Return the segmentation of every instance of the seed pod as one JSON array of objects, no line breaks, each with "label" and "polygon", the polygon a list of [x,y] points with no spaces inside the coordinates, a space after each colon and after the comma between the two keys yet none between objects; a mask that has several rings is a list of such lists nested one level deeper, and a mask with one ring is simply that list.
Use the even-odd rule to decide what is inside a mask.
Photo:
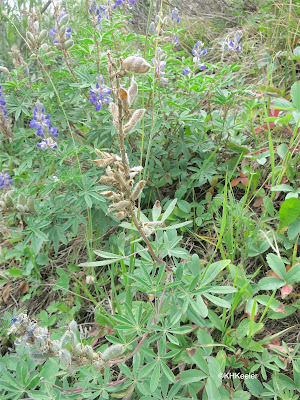
[{"label": "seed pod", "polygon": [[65,49],[69,49],[70,48],[74,45],[74,41],[71,39],[70,39],[66,41],[64,45]]},{"label": "seed pod", "polygon": [[30,31],[27,31],[26,34],[26,38],[30,41],[33,46],[35,42],[34,37]]},{"label": "seed pod", "polygon": [[114,203],[109,206],[108,211],[109,212],[116,210],[118,210],[118,211],[128,207],[131,203],[129,200],[123,200],[117,203]]},{"label": "seed pod", "polygon": [[113,123],[116,129],[119,130],[119,114],[117,105],[114,103],[110,103],[109,108],[109,109],[111,113],[113,118]]},{"label": "seed pod", "polygon": [[71,352],[73,349],[75,342],[75,336],[73,332],[69,330],[67,330],[63,336],[62,336],[60,344],[62,349],[66,349]]},{"label": "seed pod", "polygon": [[53,51],[49,51],[51,52],[47,52],[46,55],[47,57],[51,57],[56,53]]},{"label": "seed pod", "polygon": [[144,114],[146,110],[144,109],[140,109],[135,111],[130,119],[126,125],[125,125],[123,130],[124,134],[127,134],[132,131],[138,122],[140,121]]},{"label": "seed pod", "polygon": [[105,167],[109,165],[114,165],[112,164],[116,161],[115,160],[114,158],[106,158],[108,159],[103,159],[93,160],[93,161],[97,166],[101,167]]},{"label": "seed pod", "polygon": [[86,278],[86,284],[87,284],[89,285],[94,283],[95,281],[95,280],[94,276],[90,275],[87,275]]},{"label": "seed pod", "polygon": [[84,345],[83,347],[82,343],[78,343],[74,346],[73,353],[76,357],[78,357],[84,353]]},{"label": "seed pod", "polygon": [[26,198],[22,192],[18,197],[18,203],[24,206],[26,203]]},{"label": "seed pod", "polygon": [[144,187],[147,182],[148,181],[143,180],[139,182],[138,182],[132,192],[130,196],[131,199],[134,200],[138,199],[140,196]]},{"label": "seed pod", "polygon": [[70,330],[75,336],[76,338],[76,334],[78,333],[78,325],[76,321],[74,320],[72,320],[69,324],[68,326]]},{"label": "seed pod", "polygon": [[114,344],[109,347],[102,353],[101,357],[103,361],[107,361],[112,360],[117,358],[123,353],[124,347],[122,344]]},{"label": "seed pod", "polygon": [[120,98],[122,102],[123,109],[128,110],[130,106],[128,94],[126,90],[122,88],[120,88],[119,95]]},{"label": "seed pod", "polygon": [[100,361],[98,361],[94,363],[93,366],[95,370],[102,371],[104,368],[104,366],[102,362]]},{"label": "seed pod", "polygon": [[62,362],[66,365],[70,365],[71,363],[71,355],[69,351],[65,349],[61,349],[59,353],[59,357],[61,362]]},{"label": "seed pod", "polygon": [[115,183],[116,181],[116,179],[115,178],[111,176],[107,176],[103,175],[102,177],[101,175],[100,182],[101,183]]},{"label": "seed pod", "polygon": [[50,346],[50,350],[53,352],[57,352],[61,349],[60,342],[57,340],[53,340],[52,342],[51,340]]},{"label": "seed pod", "polygon": [[145,60],[141,57],[131,56],[125,59],[122,63],[121,68],[127,72],[131,72],[139,74],[144,74],[148,72],[151,67],[151,65]]},{"label": "seed pod", "polygon": [[87,358],[91,360],[93,360],[94,351],[93,350],[91,346],[90,345],[86,345],[84,348],[84,352]]},{"label": "seed pod", "polygon": [[34,29],[37,34],[39,31],[39,22],[37,21],[36,20],[33,24]]},{"label": "seed pod", "polygon": [[70,15],[66,14],[60,19],[59,26],[62,27],[62,26],[67,24],[69,20],[69,16]]},{"label": "seed pod", "polygon": [[131,168],[130,167],[130,172],[140,172],[144,169],[143,168],[142,166],[136,166]]},{"label": "seed pod", "polygon": [[126,210],[122,210],[116,213],[114,213],[114,217],[115,217],[120,220],[122,220],[126,217],[127,213],[127,211]]},{"label": "seed pod", "polygon": [[138,92],[138,86],[134,78],[134,76],[132,76],[131,82],[130,86],[128,90],[129,104],[131,105],[136,96]]},{"label": "seed pod", "polygon": [[4,197],[4,201],[5,201],[7,207],[13,207],[14,204],[13,201],[12,197],[9,195],[9,191]]},{"label": "seed pod", "polygon": [[17,204],[15,208],[20,212],[24,212],[24,208],[23,205],[19,204]]},{"label": "seed pod", "polygon": [[24,205],[23,207],[25,212],[29,212],[30,211],[28,207],[26,206],[28,205]]},{"label": "seed pod", "polygon": [[27,206],[29,210],[34,212],[35,210],[35,206],[33,197],[29,196],[27,200]]},{"label": "seed pod", "polygon": [[9,70],[5,67],[4,66],[0,66],[0,72],[3,72],[7,74],[7,75],[11,75],[10,74]]},{"label": "seed pod", "polygon": [[43,40],[47,37],[48,33],[48,31],[44,29],[44,30],[41,31],[38,38],[38,43],[41,44]]},{"label": "seed pod", "polygon": [[6,207],[6,203],[4,201],[0,200],[0,208],[5,208]]},{"label": "seed pod", "polygon": [[40,50],[45,53],[45,51],[46,53],[49,47],[47,43],[43,43],[40,47]]}]

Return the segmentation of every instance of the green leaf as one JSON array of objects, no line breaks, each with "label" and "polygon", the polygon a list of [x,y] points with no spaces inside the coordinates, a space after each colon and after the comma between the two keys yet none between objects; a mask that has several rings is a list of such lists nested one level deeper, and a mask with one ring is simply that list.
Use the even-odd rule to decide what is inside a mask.
[{"label": "green leaf", "polygon": [[276,191],[274,192],[279,191],[288,192],[293,191],[293,188],[290,186],[285,184],[282,184],[274,186],[271,188],[271,191]]},{"label": "green leaf", "polygon": [[227,266],[229,265],[231,261],[229,260],[223,260],[214,263],[208,266],[204,271],[202,275],[202,281],[200,287],[202,287],[213,281],[216,276]]},{"label": "green leaf", "polygon": [[154,369],[152,376],[151,375],[150,388],[151,392],[154,392],[156,389],[157,388],[160,377],[160,363],[157,363]]},{"label": "green leaf", "polygon": [[205,390],[207,394],[207,398],[210,399],[218,400],[222,400],[217,386],[214,380],[210,377],[208,377],[205,387]]},{"label": "green leaf", "polygon": [[245,383],[247,387],[251,394],[257,398],[259,398],[264,389],[263,388],[262,384],[256,379],[246,378],[245,381]]},{"label": "green leaf", "polygon": [[183,200],[179,200],[177,203],[178,208],[185,213],[189,213],[191,211],[191,207],[189,203],[187,201]]},{"label": "green leaf", "polygon": [[169,205],[166,210],[163,214],[161,220],[162,222],[166,221],[169,216],[170,216],[174,209],[176,205],[177,201],[177,199],[174,199]]},{"label": "green leaf", "polygon": [[278,98],[273,101],[272,107],[273,109],[286,110],[295,110],[295,108],[293,104],[286,100],[281,98]]},{"label": "green leaf", "polygon": [[221,307],[228,308],[228,309],[231,308],[231,304],[227,301],[223,299],[217,297],[209,294],[208,293],[204,293],[203,295],[214,304]]},{"label": "green leaf", "polygon": [[292,285],[295,283],[299,283],[300,281],[300,265],[299,263],[295,265],[288,271],[287,276],[287,280],[286,278],[287,283],[291,284]]},{"label": "green leaf", "polygon": [[280,222],[279,227],[279,231],[284,227],[289,225],[290,224],[300,216],[300,200],[296,198],[289,198],[282,203],[279,212],[279,218]]},{"label": "green leaf", "polygon": [[294,104],[295,104],[297,109],[300,110],[300,81],[293,83],[291,90],[291,96]]},{"label": "green leaf", "polygon": [[154,368],[157,363],[157,361],[154,361],[150,363],[144,367],[142,369],[139,374],[139,377],[142,379],[146,377],[146,376],[150,374],[150,373]]},{"label": "green leaf", "polygon": [[164,374],[166,375],[170,382],[171,381],[173,384],[175,381],[175,377],[173,373],[167,365],[163,362],[161,362],[161,367]]},{"label": "green leaf", "polygon": [[198,382],[201,380],[206,378],[207,376],[207,375],[199,370],[193,369],[189,369],[191,370],[184,371],[181,375],[181,382],[184,384],[189,384],[194,382]]},{"label": "green leaf", "polygon": [[277,256],[275,254],[269,253],[266,258],[269,266],[280,278],[286,281],[287,277],[286,267],[285,266],[282,260]]}]

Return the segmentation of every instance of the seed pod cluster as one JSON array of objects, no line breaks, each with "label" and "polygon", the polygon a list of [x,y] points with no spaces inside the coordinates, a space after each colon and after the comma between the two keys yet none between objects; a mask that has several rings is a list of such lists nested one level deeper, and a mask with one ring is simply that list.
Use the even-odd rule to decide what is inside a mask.
[{"label": "seed pod cluster", "polygon": [[32,196],[27,197],[22,193],[17,197],[19,198],[15,198],[16,192],[15,190],[10,190],[0,197],[0,209],[6,210],[7,209],[11,209],[13,208],[22,213],[35,212],[35,202]]},{"label": "seed pod cluster", "polygon": [[[48,53],[49,47],[48,43],[44,43],[44,41],[48,36],[48,31],[45,29],[40,30],[38,21],[34,21],[34,23],[28,23],[28,26],[26,34],[27,43],[31,51],[33,51],[33,55],[38,51],[42,54]],[[32,15],[29,20],[30,22],[32,19]]]},{"label": "seed pod cluster", "polygon": [[96,149],[95,153],[103,158],[94,160],[95,164],[101,167],[106,167],[106,175],[101,175],[100,182],[104,184],[111,184],[115,190],[108,190],[101,193],[103,196],[112,201],[111,205],[108,208],[108,212],[114,212],[114,216],[120,220],[124,219],[126,217],[129,207],[134,206],[134,202],[139,199],[146,183],[146,180],[140,180],[134,187],[134,177],[142,171],[143,167],[141,166],[137,166],[129,169],[129,175],[126,174],[121,157],[114,154]]}]

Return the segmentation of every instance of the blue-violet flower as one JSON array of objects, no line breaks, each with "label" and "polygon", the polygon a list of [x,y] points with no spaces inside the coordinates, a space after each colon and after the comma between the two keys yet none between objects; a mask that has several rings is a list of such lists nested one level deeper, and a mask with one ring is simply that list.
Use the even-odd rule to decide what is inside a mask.
[{"label": "blue-violet flower", "polygon": [[101,75],[98,79],[98,81],[95,86],[95,89],[90,89],[89,93],[90,93],[91,96],[89,100],[90,102],[91,103],[95,105],[95,110],[97,111],[101,110],[102,106],[109,103],[110,99],[108,95],[111,94],[111,89],[108,87],[104,85],[104,79]]},{"label": "blue-violet flower", "polygon": [[12,183],[13,185],[13,182],[11,178],[9,173],[8,172],[4,173],[0,172],[0,190],[1,190],[6,187],[7,189]]},{"label": "blue-violet flower", "polygon": [[37,146],[42,149],[57,148],[57,144],[53,141],[51,137],[48,136],[52,135],[54,137],[58,137],[58,131],[56,127],[51,126],[50,114],[45,114],[45,110],[43,104],[37,101],[35,107],[33,111],[33,118],[30,122],[30,128],[36,128],[36,134],[43,139],[47,138],[38,144],[37,142]]}]

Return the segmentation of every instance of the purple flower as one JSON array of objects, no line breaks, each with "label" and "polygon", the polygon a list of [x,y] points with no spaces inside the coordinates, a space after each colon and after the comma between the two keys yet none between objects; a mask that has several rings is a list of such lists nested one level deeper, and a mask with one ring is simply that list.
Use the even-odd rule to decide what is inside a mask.
[{"label": "purple flower", "polygon": [[[126,0],[116,0],[114,5],[113,6],[112,5],[113,9],[115,9],[119,6],[126,2]],[[129,0],[129,3],[133,5],[134,3],[135,5],[135,0]]]},{"label": "purple flower", "polygon": [[194,45],[192,52],[193,56],[194,54],[193,60],[195,64],[197,64],[200,69],[203,70],[207,68],[206,65],[200,62],[201,60],[201,56],[206,55],[207,53],[207,49],[203,48],[204,45],[203,42],[199,41]]},{"label": "purple flower", "polygon": [[189,67],[185,67],[183,71],[182,72],[183,75],[188,75],[191,71]]},{"label": "purple flower", "polygon": [[0,116],[2,112],[3,116],[6,116],[7,115],[7,111],[5,107],[6,103],[6,102],[3,97],[2,92],[2,87],[0,84]]},{"label": "purple flower", "polygon": [[152,58],[152,63],[155,67],[156,73],[161,83],[165,85],[166,84],[168,83],[168,78],[165,78],[165,75],[166,61],[161,61],[159,57],[160,57],[161,50],[160,48],[157,50],[156,57]]},{"label": "purple flower", "polygon": [[54,36],[57,32],[56,28],[54,26],[51,30],[50,28],[49,34],[50,36]]},{"label": "purple flower", "polygon": [[37,101],[35,107],[33,111],[33,118],[30,122],[30,128],[36,129],[36,134],[42,139],[46,139],[36,145],[42,149],[53,148],[57,148],[57,144],[53,141],[50,135],[54,137],[58,137],[58,131],[56,127],[51,127],[51,120],[49,114],[45,114],[45,110],[43,104]]},{"label": "purple flower", "polygon": [[111,89],[108,87],[104,85],[104,80],[102,76],[96,79],[98,80],[95,86],[95,89],[90,89],[89,94],[90,92],[91,98],[90,96],[89,102],[95,105],[95,109],[96,111],[100,111],[103,105],[105,105],[109,103],[110,99],[108,95],[111,94]]},{"label": "purple flower", "polygon": [[9,173],[4,173],[0,172],[0,190],[2,190],[4,188],[8,188],[13,182],[11,178]]},{"label": "purple flower", "polygon": [[174,45],[179,45],[178,35],[174,35],[173,37],[174,43]]},{"label": "purple flower", "polygon": [[67,38],[71,38],[71,34],[72,30],[71,27],[69,27],[66,29],[66,33],[65,34]]},{"label": "purple flower", "polygon": [[[236,51],[240,51],[242,50],[242,46],[239,43],[239,42],[243,35],[243,32],[240,30],[238,30],[235,34],[233,39],[228,39],[227,44],[227,51],[232,51],[230,50]],[[226,41],[225,44],[226,46]]]},{"label": "purple flower", "polygon": [[179,23],[180,21],[179,13],[177,8],[175,7],[172,11],[171,16],[171,20],[174,22]]},{"label": "purple flower", "polygon": [[37,147],[38,147],[44,150],[47,150],[48,148],[57,149],[57,143],[53,141],[54,140],[50,137],[48,138],[43,140],[39,143],[37,143]]}]

